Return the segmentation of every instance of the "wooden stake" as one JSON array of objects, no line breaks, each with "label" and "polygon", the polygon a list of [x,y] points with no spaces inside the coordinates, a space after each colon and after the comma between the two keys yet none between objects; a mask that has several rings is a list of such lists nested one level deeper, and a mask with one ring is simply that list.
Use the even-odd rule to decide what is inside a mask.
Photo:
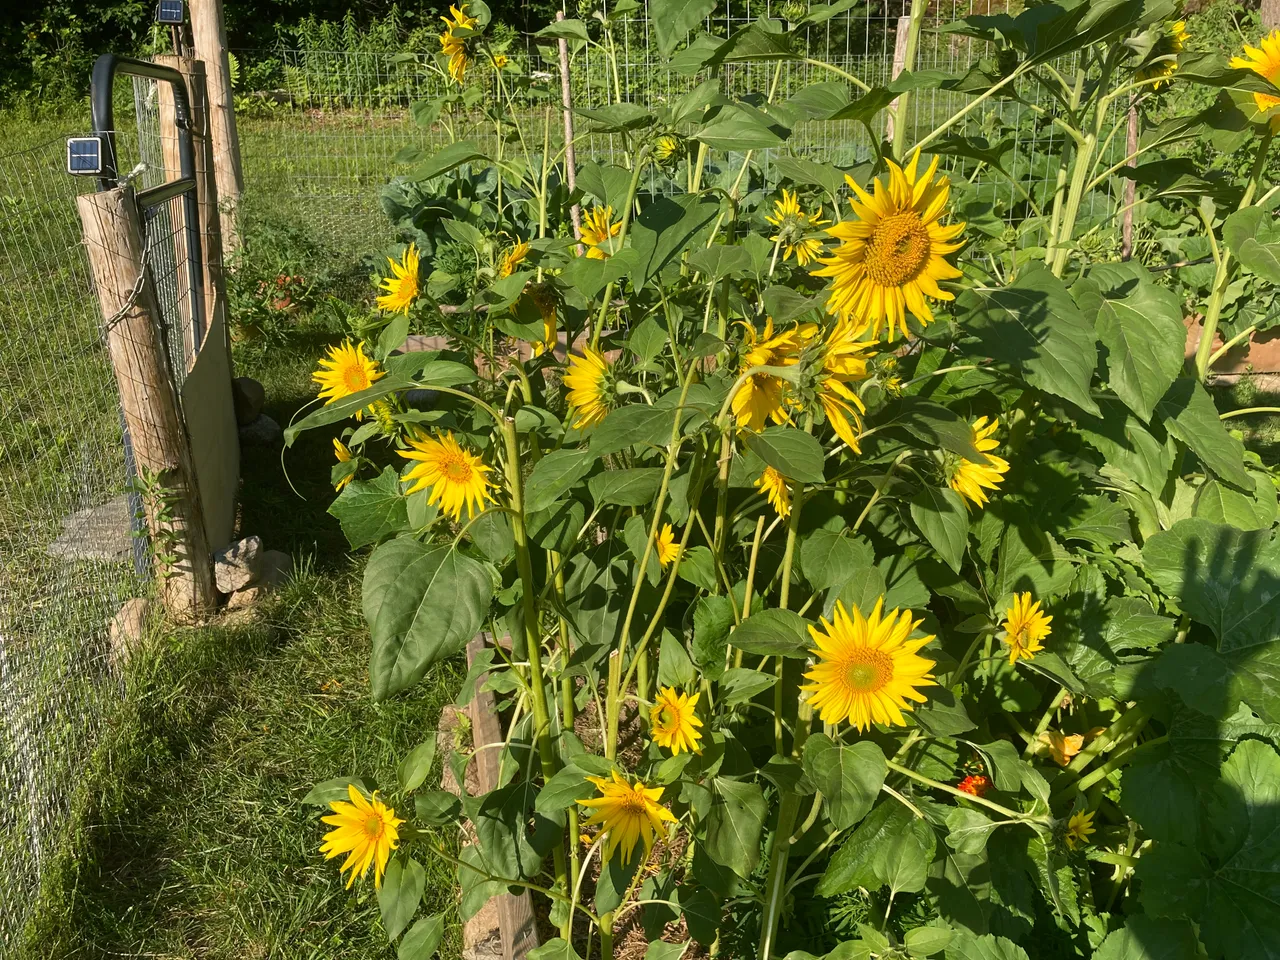
[{"label": "wooden stake", "polygon": [[211,142],[218,201],[222,215],[221,227],[224,256],[228,259],[240,245],[240,212],[243,189],[243,173],[230,74],[222,0],[190,0],[191,21],[196,58],[204,61],[207,81]]},{"label": "wooden stake", "polygon": [[[561,79],[563,116],[565,136],[565,152],[566,184],[571,194],[576,187],[576,160],[572,114],[572,98],[569,57],[566,38],[560,37],[558,41],[559,60]],[[581,212],[580,205],[575,202],[570,209],[575,239],[581,239]],[[556,12],[556,22],[565,20],[563,9]],[[578,254],[582,255],[584,251],[579,243]]]},{"label": "wooden stake", "polygon": [[139,469],[155,477],[159,488],[144,497],[155,556],[159,595],[170,617],[181,622],[191,622],[212,611],[216,601],[211,562],[191,452],[164,343],[159,308],[151,278],[146,272],[143,235],[133,189],[126,186],[77,198],[90,263],[106,327],[107,346],[119,388],[123,413]]},{"label": "wooden stake", "polygon": [[[891,80],[896,79],[905,69],[906,58],[911,22],[911,16],[900,16],[897,23],[895,46],[891,74]],[[891,103],[886,114],[885,129],[885,140],[890,143],[894,141],[899,110],[900,98],[895,98]]]},{"label": "wooden stake", "polygon": [[[1123,195],[1122,236],[1121,258],[1126,261],[1131,258],[1133,250],[1134,207],[1136,202],[1136,181],[1126,178]],[[1137,153],[1139,134],[1139,120],[1136,105],[1136,94],[1131,94],[1128,111],[1127,149],[1126,156],[1132,157]]]}]

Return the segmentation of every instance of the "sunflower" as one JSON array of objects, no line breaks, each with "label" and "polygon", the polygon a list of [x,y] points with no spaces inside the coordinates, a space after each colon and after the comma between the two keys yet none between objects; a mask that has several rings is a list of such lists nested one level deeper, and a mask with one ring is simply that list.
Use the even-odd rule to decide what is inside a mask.
[{"label": "sunflower", "polygon": [[543,321],[543,339],[533,345],[532,355],[536,357],[554,348],[557,342],[557,317],[558,299],[554,287],[545,283],[530,283],[526,288],[527,295],[531,298]]},{"label": "sunflower", "polygon": [[977,797],[983,797],[991,788],[991,780],[985,776],[979,775],[968,775],[957,786],[958,791]]},{"label": "sunflower", "polygon": [[442,21],[445,25],[445,32],[439,35],[442,54],[448,58],[448,73],[459,84],[463,83],[466,70],[471,61],[471,51],[468,43],[469,33],[465,36],[459,35],[458,30],[473,31],[478,23],[477,18],[470,16],[466,13],[467,4],[463,4],[460,8],[450,5],[450,17],[441,17]]},{"label": "sunflower", "polygon": [[388,258],[391,275],[382,279],[378,286],[387,292],[378,296],[376,301],[379,308],[389,312],[407,313],[419,293],[419,269],[420,257],[415,245],[411,242],[403,254],[401,263]]},{"label": "sunflower", "polygon": [[1074,850],[1078,845],[1087,845],[1090,841],[1090,837],[1095,831],[1093,824],[1094,812],[1077,812],[1069,818],[1065,835],[1067,847]]},{"label": "sunflower", "polygon": [[621,221],[613,222],[613,208],[609,206],[594,206],[584,217],[580,233],[580,242],[587,247],[586,256],[591,259],[608,259],[611,254],[607,250],[601,249],[601,245],[621,232]]},{"label": "sunflower", "polygon": [[[340,463],[348,463],[352,461],[353,456],[349,448],[339,439],[335,437],[333,443],[336,460]],[[351,481],[355,476],[354,471],[342,477],[335,485],[335,492],[341,492]]]},{"label": "sunflower", "polygon": [[988,500],[985,490],[996,490],[1009,468],[1008,462],[988,452],[998,448],[998,442],[991,437],[998,427],[998,418],[989,421],[984,415],[971,424],[973,446],[985,457],[984,461],[973,461],[962,458],[954,458],[948,469],[948,483],[965,501],[982,507]]},{"label": "sunflower", "polygon": [[936,156],[923,176],[917,173],[920,153],[918,149],[905,169],[890,161],[888,187],[877,178],[871,195],[846,176],[847,183],[856,195],[849,202],[857,219],[836,224],[826,232],[841,243],[830,257],[818,260],[823,266],[814,275],[833,278],[827,308],[841,317],[870,323],[872,339],[878,339],[882,326],[887,327],[887,339],[894,340],[898,330],[906,335],[906,311],[910,311],[923,325],[935,320],[927,298],[950,300],[955,297],[938,286],[938,281],[957,278],[962,274],[944,258],[962,247],[957,240],[965,224],[942,225],[949,193],[949,179],[943,175],[934,181],[938,160]]},{"label": "sunflower", "polygon": [[336,828],[325,835],[320,849],[328,860],[346,853],[347,858],[340,868],[341,872],[351,871],[347,884],[348,890],[358,876],[364,877],[370,865],[374,864],[375,886],[379,888],[391,851],[397,848],[399,837],[397,827],[406,821],[395,817],[395,811],[382,803],[375,792],[371,800],[367,800],[358,788],[349,783],[347,791],[351,802],[335,801],[330,804],[332,815],[323,817],[322,821]]},{"label": "sunflower", "polygon": [[1044,649],[1042,641],[1050,635],[1050,623],[1054,617],[1045,615],[1041,610],[1040,600],[1033,603],[1030,592],[1015,594],[1011,607],[1006,610],[1006,618],[1002,625],[1005,633],[1002,639],[1009,649],[1009,662],[1011,666],[1019,659],[1031,660],[1036,653]]},{"label": "sunflower", "polygon": [[507,278],[513,274],[528,255],[531,246],[528,242],[520,241],[502,255],[498,268],[498,274],[500,278]]},{"label": "sunflower", "polygon": [[[767,317],[763,332],[758,334],[752,325],[744,321],[738,321],[745,331],[741,352],[740,373],[759,366],[791,366],[798,362],[800,352],[817,330],[814,324],[796,325],[786,331],[775,335],[772,318]],[[739,427],[756,431],[762,430],[770,418],[776,423],[784,423],[788,418],[784,402],[785,382],[767,373],[755,373],[744,382],[733,396],[732,409]]]},{"label": "sunflower", "polygon": [[662,528],[657,538],[656,543],[658,560],[662,568],[667,567],[681,555],[681,546],[675,541],[672,525],[668,522]]},{"label": "sunflower", "polygon": [[908,700],[924,703],[927,698],[915,688],[936,685],[929,671],[936,663],[918,655],[918,651],[933,639],[933,635],[917,640],[907,639],[922,621],[912,619],[912,611],[894,609],[882,618],[883,596],[866,619],[855,605],[851,617],[840,600],[836,603],[833,624],[821,618],[822,630],[809,626],[810,635],[818,646],[812,652],[820,659],[804,677],[813,682],[801,688],[812,692],[811,702],[825,723],[835,724],[848,720],[861,732],[874,723],[905,726],[903,712],[912,710]]},{"label": "sunflower", "polygon": [[582,430],[603,420],[608,412],[608,382],[611,369],[603,354],[589,346],[583,348],[583,356],[570,355],[568,362],[569,368],[564,377],[564,383],[568,389],[567,402],[574,412],[574,427]]},{"label": "sunflower", "polygon": [[[1260,47],[1256,48],[1246,44],[1243,48],[1245,56],[1231,58],[1230,67],[1251,70],[1274,84],[1280,82],[1280,30],[1274,30],[1260,41]],[[1258,110],[1265,113],[1280,105],[1280,97],[1256,91],[1253,96]]]},{"label": "sunflower", "polygon": [[1153,91],[1169,85],[1170,81],[1178,66],[1178,56],[1184,49],[1189,36],[1186,30],[1185,21],[1180,20],[1175,22],[1163,25],[1163,34],[1151,50],[1151,62],[1135,73],[1135,80],[1140,81],[1154,80],[1150,87]]},{"label": "sunflower", "polygon": [[465,505],[470,520],[477,511],[484,511],[484,500],[494,501],[489,491],[491,484],[485,475],[492,470],[478,457],[459,446],[451,431],[436,437],[410,437],[409,442],[412,449],[408,451],[397,451],[401,457],[420,462],[404,475],[403,479],[417,481],[405,492],[410,494],[428,487],[432,487],[428,504],[440,503],[440,509],[453,520],[458,520]]},{"label": "sunflower", "polygon": [[[329,348],[327,357],[319,361],[319,369],[313,373],[312,380],[321,386],[319,397],[325,400],[326,405],[369,388],[376,381],[385,375],[376,361],[365,355],[363,342],[355,346],[348,339],[343,344]],[[363,412],[357,410],[355,417],[360,420]]]},{"label": "sunflower", "polygon": [[678,159],[683,152],[683,148],[680,138],[672,134],[663,134],[655,140],[653,150],[654,159],[660,164],[667,164]]},{"label": "sunflower", "polygon": [[596,811],[583,825],[587,826],[600,825],[609,835],[604,857],[609,860],[617,848],[622,847],[624,861],[630,861],[637,841],[643,838],[646,859],[653,846],[655,834],[663,830],[663,821],[675,821],[675,817],[659,803],[663,792],[661,787],[649,788],[641,781],[631,784],[615,770],[611,780],[601,777],[589,776],[585,779],[599,788],[601,797],[576,801]]},{"label": "sunflower", "polygon": [[650,723],[653,741],[660,747],[669,748],[674,756],[686,750],[701,755],[700,739],[702,735],[698,730],[703,724],[694,711],[701,694],[688,695],[679,693],[672,687],[662,687],[650,713]]},{"label": "sunflower", "polygon": [[839,319],[826,338],[823,359],[823,371],[825,375],[820,384],[818,396],[828,419],[837,435],[855,453],[861,453],[858,440],[865,408],[861,397],[850,385],[868,378],[867,360],[874,351],[874,342],[862,338],[867,325]]},{"label": "sunflower", "polygon": [[801,210],[795,191],[782,190],[782,199],[775,200],[774,215],[765,217],[766,221],[779,231],[769,239],[782,246],[784,260],[794,256],[799,266],[803,268],[818,257],[823,251],[823,240],[808,235],[811,230],[830,224],[829,220],[821,219],[822,211],[820,206],[814,215]]},{"label": "sunflower", "polygon": [[767,496],[768,501],[774,508],[779,517],[786,518],[791,514],[791,500],[787,479],[777,470],[771,466],[766,466],[761,476],[755,483],[755,487]]},{"label": "sunflower", "polygon": [[510,62],[509,57],[503,53],[495,53],[491,59],[491,64],[495,70],[501,70],[508,66]]}]

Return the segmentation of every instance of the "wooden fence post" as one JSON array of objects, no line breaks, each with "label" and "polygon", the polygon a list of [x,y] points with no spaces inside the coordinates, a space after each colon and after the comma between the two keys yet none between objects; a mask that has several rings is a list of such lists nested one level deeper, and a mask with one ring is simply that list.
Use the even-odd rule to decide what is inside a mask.
[{"label": "wooden fence post", "polygon": [[[896,38],[890,80],[896,79],[905,69],[906,58],[911,21],[911,16],[900,16],[897,21]],[[901,98],[894,98],[886,112],[885,131],[885,141],[893,143],[899,119],[898,115]]]},{"label": "wooden fence post", "polygon": [[211,562],[191,452],[164,343],[159,306],[146,265],[142,230],[133,189],[126,186],[78,197],[78,206],[93,276],[106,328],[107,346],[119,388],[122,409],[139,472],[155,479],[155,489],[144,490],[143,499],[152,540],[159,595],[169,615],[177,621],[190,622],[213,610],[216,601]]},{"label": "wooden fence post", "polygon": [[209,123],[218,200],[223,215],[221,224],[224,256],[228,259],[239,248],[241,240],[241,202],[244,187],[242,165],[231,83],[222,0],[191,0],[190,9],[193,38],[197,59],[204,61],[208,93]]},{"label": "wooden fence post", "polygon": [[[560,68],[565,149],[566,184],[571,194],[575,188],[576,184],[576,154],[574,141],[571,79],[567,40],[561,36],[558,41],[559,64]],[[575,239],[579,239],[581,235],[581,206],[575,202],[570,209]],[[563,9],[556,12],[557,23],[565,19]],[[577,249],[580,257],[584,252],[580,242]]]}]

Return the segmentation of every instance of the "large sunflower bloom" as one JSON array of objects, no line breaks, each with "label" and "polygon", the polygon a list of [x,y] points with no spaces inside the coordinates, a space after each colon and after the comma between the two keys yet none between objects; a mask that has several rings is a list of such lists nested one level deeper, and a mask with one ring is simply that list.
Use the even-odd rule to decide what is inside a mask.
[{"label": "large sunflower bloom", "polygon": [[629,862],[638,840],[643,839],[646,858],[652,849],[655,834],[664,831],[663,822],[677,819],[659,803],[663,792],[661,787],[649,788],[641,781],[631,784],[614,770],[611,780],[601,777],[589,776],[585,779],[595,785],[603,796],[597,798],[578,800],[577,802],[596,811],[583,825],[587,826],[600,825],[610,834],[604,855],[606,860],[610,859],[617,848],[622,847],[624,861]]},{"label": "large sunflower bloom", "polygon": [[395,818],[395,811],[381,802],[375,793],[370,802],[354,785],[348,784],[349,802],[335,801],[330,804],[332,814],[321,819],[336,828],[326,834],[320,849],[328,860],[346,853],[348,857],[339,870],[343,872],[350,870],[347,886],[348,890],[358,876],[363,877],[372,863],[375,874],[375,886],[379,888],[390,854],[398,845],[398,827],[405,820]]},{"label": "large sunflower bloom", "polygon": [[471,54],[467,40],[470,38],[458,35],[457,30],[474,30],[478,22],[476,18],[466,14],[467,4],[463,4],[460,8],[450,5],[450,16],[440,18],[445,25],[445,32],[439,35],[442,54],[448,58],[448,73],[459,84],[463,83],[466,70],[471,61]]},{"label": "large sunflower bloom", "polygon": [[586,257],[592,259],[608,259],[611,255],[609,251],[601,249],[601,245],[610,239],[619,235],[622,226],[621,221],[613,222],[613,208],[609,206],[595,206],[584,215],[580,233],[580,241],[587,248]]},{"label": "large sunflower bloom", "polygon": [[[1230,67],[1251,70],[1274,84],[1280,83],[1280,30],[1275,30],[1261,40],[1259,48],[1244,44],[1243,51],[1245,56],[1231,58]],[[1280,106],[1280,97],[1256,91],[1253,95],[1258,111],[1267,112]]]},{"label": "large sunflower bloom", "polygon": [[822,219],[821,207],[812,215],[801,209],[795,192],[782,189],[782,199],[775,200],[773,216],[766,216],[765,220],[779,231],[769,239],[781,245],[784,260],[794,256],[799,267],[805,267],[823,252],[823,240],[808,235],[810,231],[829,224],[829,220]]},{"label": "large sunflower bloom", "polygon": [[791,511],[791,498],[787,479],[777,470],[771,466],[766,466],[761,476],[753,485],[767,496],[768,501],[774,508],[779,517],[786,519]]},{"label": "large sunflower bloom", "polygon": [[1002,625],[1005,633],[1002,639],[1009,649],[1009,662],[1011,666],[1019,659],[1032,659],[1036,653],[1044,649],[1043,642],[1050,635],[1052,616],[1047,616],[1042,612],[1040,601],[1032,602],[1031,592],[1015,594],[1012,605],[1006,610],[1006,618]]},{"label": "large sunflower bloom", "polygon": [[387,292],[378,296],[376,301],[379,308],[389,312],[407,313],[419,294],[419,271],[420,257],[415,245],[411,242],[406,249],[400,262],[388,257],[391,276],[382,279],[378,286]]},{"label": "large sunflower bloom", "polygon": [[944,258],[962,247],[957,240],[965,224],[943,225],[949,194],[949,179],[943,175],[934,180],[938,160],[936,156],[922,176],[917,171],[920,154],[917,150],[905,170],[890,160],[888,187],[877,177],[870,195],[847,176],[846,181],[856,196],[849,201],[857,219],[836,224],[826,232],[842,242],[830,257],[819,260],[824,266],[813,274],[833,278],[827,308],[841,317],[871,324],[872,338],[878,340],[881,328],[887,326],[887,339],[894,340],[898,331],[906,334],[906,311],[910,311],[923,325],[935,320],[927,299],[952,300],[953,295],[939,288],[938,281],[957,278],[962,274]]},{"label": "large sunflower bloom", "polygon": [[930,671],[935,662],[919,656],[918,651],[934,638],[908,639],[922,621],[912,619],[912,611],[894,609],[882,618],[883,596],[867,618],[855,605],[851,617],[840,600],[836,604],[833,623],[822,618],[822,632],[811,626],[808,631],[818,647],[812,652],[820,659],[804,677],[812,682],[801,688],[813,692],[810,701],[825,723],[837,724],[848,719],[861,733],[873,723],[905,726],[903,712],[913,710],[908,700],[923,703],[927,699],[916,688],[936,684]]},{"label": "large sunflower bloom", "polygon": [[[818,328],[813,324],[797,325],[775,336],[772,318],[767,317],[763,332],[758,334],[750,323],[738,321],[745,330],[740,366],[740,374],[756,366],[791,366],[798,362],[799,353]],[[734,395],[731,406],[739,427],[756,431],[763,429],[769,419],[781,424],[787,420],[784,398],[785,381],[766,373],[756,373],[743,382]]]},{"label": "large sunflower bloom", "polygon": [[499,277],[505,279],[515,273],[530,251],[530,243],[522,241],[516,244],[502,255],[499,263],[498,272]]},{"label": "large sunflower bloom", "polygon": [[966,502],[982,506],[989,501],[985,491],[997,489],[1009,467],[1008,462],[989,452],[998,448],[998,442],[991,437],[998,427],[998,418],[990,421],[984,416],[977,419],[971,426],[974,447],[984,456],[985,461],[976,461],[960,458],[951,466],[948,480],[950,487],[960,494]]},{"label": "large sunflower bloom", "polygon": [[465,506],[469,519],[484,509],[484,500],[494,500],[489,491],[490,483],[485,475],[493,469],[484,464],[480,456],[470,453],[459,445],[451,432],[435,437],[410,437],[411,450],[398,452],[403,458],[419,461],[403,478],[415,482],[406,493],[413,493],[431,486],[429,505],[439,502],[441,511],[456,522]]},{"label": "large sunflower bloom", "polygon": [[700,697],[699,692],[692,695],[683,694],[670,687],[662,687],[650,712],[650,723],[653,741],[660,747],[669,748],[674,756],[686,750],[701,754],[700,740],[703,735],[696,729],[704,724],[695,714],[695,709]]},{"label": "large sunflower bloom", "polygon": [[[329,348],[327,357],[319,361],[319,369],[313,373],[312,380],[321,386],[318,396],[324,400],[326,405],[369,388],[376,381],[385,375],[376,361],[364,354],[364,342],[354,346],[349,340]],[[356,418],[361,419],[361,412],[357,410]]]},{"label": "large sunflower bloom", "polygon": [[1155,45],[1151,53],[1151,63],[1136,72],[1134,80],[1141,81],[1154,80],[1150,89],[1156,90],[1169,85],[1170,79],[1177,70],[1178,56],[1184,49],[1189,36],[1185,21],[1181,20],[1165,25],[1165,32]]},{"label": "large sunflower bloom", "polygon": [[868,378],[867,360],[874,351],[874,342],[862,338],[866,325],[843,319],[837,322],[827,337],[823,358],[824,377],[820,383],[818,397],[826,415],[838,437],[855,453],[860,453],[859,437],[865,405],[852,384]]},{"label": "large sunflower bloom", "polygon": [[574,428],[583,429],[602,421],[609,411],[606,395],[606,382],[611,368],[602,353],[588,346],[583,348],[583,356],[570,355],[564,381],[568,389],[567,402],[574,412]]}]

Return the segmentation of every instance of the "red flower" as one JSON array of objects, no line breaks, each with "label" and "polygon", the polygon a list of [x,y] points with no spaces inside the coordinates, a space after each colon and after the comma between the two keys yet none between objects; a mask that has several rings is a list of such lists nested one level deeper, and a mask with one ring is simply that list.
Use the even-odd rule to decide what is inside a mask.
[{"label": "red flower", "polygon": [[991,782],[986,776],[979,776],[971,775],[965,777],[958,785],[957,789],[964,793],[977,797],[982,797],[991,789]]}]

